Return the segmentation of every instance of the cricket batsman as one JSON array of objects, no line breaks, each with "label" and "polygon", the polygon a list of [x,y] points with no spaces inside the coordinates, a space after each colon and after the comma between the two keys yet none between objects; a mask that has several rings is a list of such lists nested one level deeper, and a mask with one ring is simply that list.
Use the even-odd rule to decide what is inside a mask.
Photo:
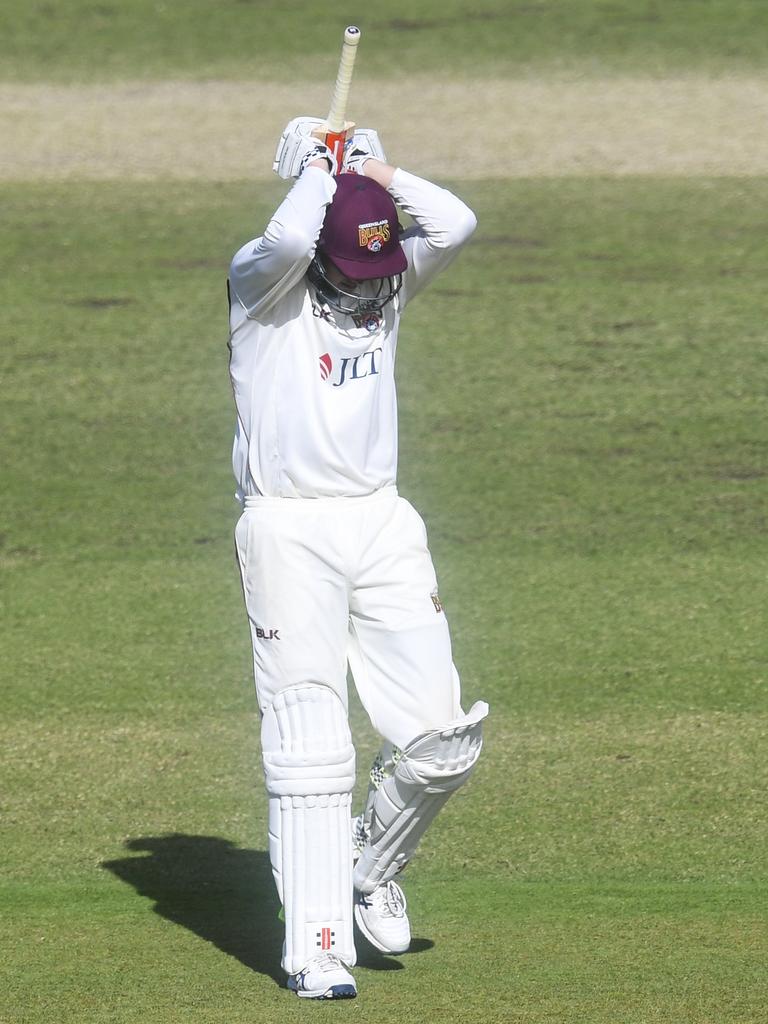
[{"label": "cricket batsman", "polygon": [[[423,521],[397,490],[397,426],[395,358],[401,316],[408,305],[453,259],[477,226],[473,212],[452,193],[387,162],[375,130],[351,130],[341,161],[318,134],[319,118],[299,117],[289,123],[278,146],[274,170],[293,185],[260,236],[242,246],[233,258],[229,275],[231,374],[237,417],[233,463],[243,510],[236,527],[236,545],[252,642],[268,808],[269,853],[285,920],[283,959],[288,988],[304,999],[342,999],[356,996],[354,926],[382,953],[403,954],[411,943],[405,896],[396,879],[436,815],[472,772],[480,753],[487,704],[479,701],[465,714],[460,703],[460,685]],[[362,814],[351,817],[355,756],[347,712],[347,669],[381,743]],[[412,217],[413,227],[400,228],[398,208]]]}]

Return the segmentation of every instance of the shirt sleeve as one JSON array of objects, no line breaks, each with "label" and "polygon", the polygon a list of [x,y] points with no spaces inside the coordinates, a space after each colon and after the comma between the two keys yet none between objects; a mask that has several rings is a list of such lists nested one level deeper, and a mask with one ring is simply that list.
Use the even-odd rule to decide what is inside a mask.
[{"label": "shirt sleeve", "polygon": [[300,176],[269,222],[263,235],[247,243],[235,255],[230,266],[229,281],[231,300],[240,304],[248,317],[256,318],[268,310],[302,278],[312,259],[328,205],[332,200],[336,187],[333,177],[320,168],[309,167]]},{"label": "shirt sleeve", "polygon": [[408,262],[408,268],[405,272],[401,305],[406,303],[448,265],[475,230],[477,221],[474,213],[465,203],[449,191],[399,168],[395,171],[389,190],[398,207],[414,219],[414,226],[405,231],[401,240]]}]

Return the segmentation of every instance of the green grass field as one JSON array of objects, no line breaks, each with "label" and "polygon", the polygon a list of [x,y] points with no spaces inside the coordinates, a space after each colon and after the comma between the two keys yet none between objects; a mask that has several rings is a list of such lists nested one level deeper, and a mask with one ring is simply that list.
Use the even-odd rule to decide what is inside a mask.
[{"label": "green grass field", "polygon": [[179,77],[245,79],[295,75],[310,79],[335,74],[338,58],[334,41],[346,24],[357,23],[371,42],[356,74],[384,77],[427,70],[482,76],[545,66],[553,70],[591,67],[653,72],[698,69],[724,71],[739,67],[764,69],[768,48],[762,0],[554,0],[485,0],[475,5],[463,0],[372,0],[364,5],[346,2],[317,5],[298,0],[275,5],[259,0],[189,0],[183,7],[159,0],[34,2],[6,0],[0,19],[0,45],[5,79],[17,81],[68,81]]},{"label": "green grass field", "polygon": [[[360,942],[359,999],[323,1008],[300,1003],[280,986],[278,909],[265,850],[265,813],[248,635],[231,544],[237,509],[229,461],[234,414],[227,376],[225,276],[231,253],[260,228],[284,192],[283,183],[0,181],[4,219],[0,371],[3,383],[0,566],[3,762],[0,1020],[5,1024],[223,1024],[293,1022],[317,1013],[367,1023],[391,1019],[536,1024],[763,1024],[768,1003],[766,744],[768,740],[766,373],[768,178],[624,177],[447,181],[479,214],[479,231],[457,263],[408,311],[400,344],[401,488],[426,517],[466,697],[491,702],[485,753],[476,774],[438,819],[404,878],[416,939],[407,957],[382,957]],[[371,7],[364,45],[396,38],[403,67],[443,65],[423,21],[450,52],[460,23],[466,57],[487,51],[494,75],[537,66],[645,70],[754,68],[762,57],[757,2],[495,4],[470,17],[468,5],[423,3]],[[19,8],[5,80],[23,82],[257,75],[246,44],[259,18],[275,27],[267,62],[296,61],[291,34],[309,15],[308,4],[157,4],[68,3]],[[308,81],[327,72],[320,31],[334,37],[358,12],[340,4],[297,42]],[[352,713],[362,775],[377,742],[354,699]],[[379,52],[366,73],[387,72]],[[227,17],[245,26],[233,43]]]}]

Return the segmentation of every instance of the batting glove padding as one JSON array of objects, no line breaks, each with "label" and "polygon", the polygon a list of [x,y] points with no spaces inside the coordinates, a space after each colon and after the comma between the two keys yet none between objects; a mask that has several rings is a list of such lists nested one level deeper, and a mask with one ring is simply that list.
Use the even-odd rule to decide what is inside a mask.
[{"label": "batting glove padding", "polygon": [[362,128],[355,130],[351,139],[347,144],[345,151],[342,168],[344,172],[362,174],[365,162],[372,157],[386,163],[386,158],[376,130]]},{"label": "batting glove padding", "polygon": [[336,174],[338,170],[332,153],[322,140],[312,133],[325,129],[325,123],[322,119],[304,116],[300,116],[290,121],[283,132],[277,147],[272,170],[284,179],[298,178],[307,165],[314,160],[324,158],[328,160],[332,174]]}]

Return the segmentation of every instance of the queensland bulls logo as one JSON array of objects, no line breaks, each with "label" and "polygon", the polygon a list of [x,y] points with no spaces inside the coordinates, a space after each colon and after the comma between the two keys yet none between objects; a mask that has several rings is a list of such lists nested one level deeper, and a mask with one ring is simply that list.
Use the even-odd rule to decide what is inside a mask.
[{"label": "queensland bulls logo", "polygon": [[320,374],[323,381],[327,380],[333,368],[332,360],[329,354],[325,353],[319,357],[320,367]]},{"label": "queensland bulls logo", "polygon": [[359,234],[359,246],[370,251],[376,253],[380,252],[385,243],[391,238],[389,222],[385,219],[380,221],[366,223],[358,226]]}]

